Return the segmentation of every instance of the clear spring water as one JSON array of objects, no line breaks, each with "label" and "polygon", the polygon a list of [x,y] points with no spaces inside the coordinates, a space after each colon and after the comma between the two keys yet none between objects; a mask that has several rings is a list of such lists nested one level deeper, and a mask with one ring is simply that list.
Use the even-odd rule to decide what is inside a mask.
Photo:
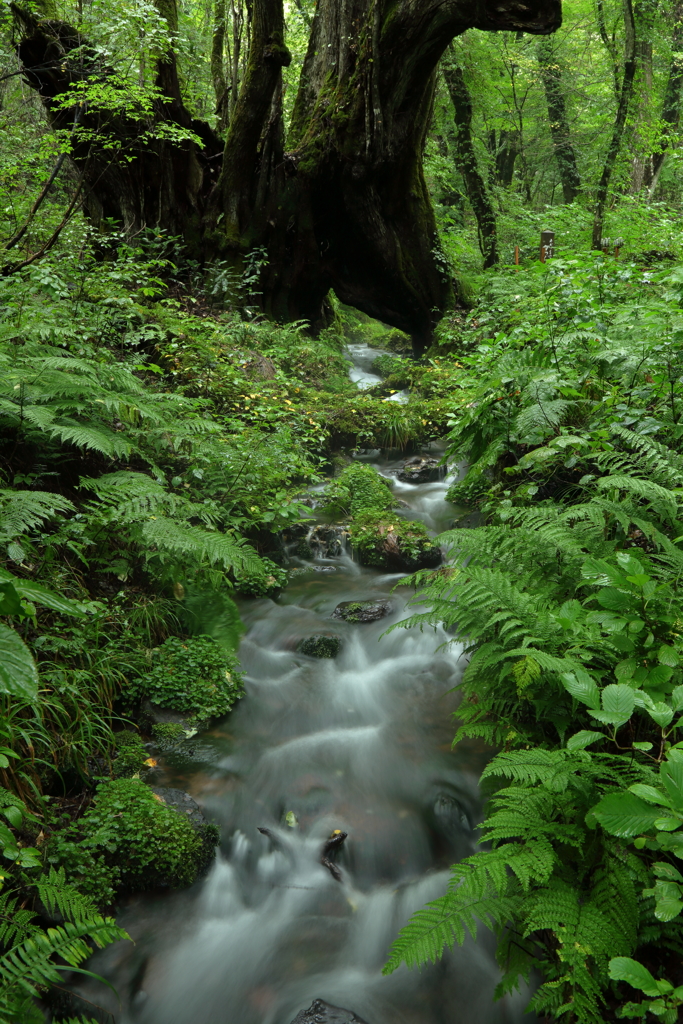
[{"label": "clear spring water", "polygon": [[[136,943],[119,943],[93,958],[92,966],[116,987],[121,1004],[103,986],[84,980],[75,986],[85,999],[110,1011],[117,1024],[287,1024],[316,997],[352,1010],[371,1024],[519,1024],[527,996],[492,1001],[498,978],[491,936],[485,933],[447,955],[438,966],[381,976],[391,941],[412,912],[444,891],[448,864],[473,851],[473,830],[480,813],[476,782],[487,755],[474,744],[450,748],[457,695],[450,692],[463,671],[457,644],[438,650],[447,637],[440,632],[401,629],[382,636],[388,626],[404,617],[409,592],[392,590],[400,578],[362,567],[345,556],[312,564],[293,559],[304,570],[277,600],[245,601],[242,611],[248,631],[240,649],[248,694],[228,718],[169,757],[153,782],[188,790],[222,829],[221,851],[207,877],[186,893],[139,897],[125,905],[119,919]],[[415,486],[393,479],[396,495],[409,505],[400,514],[420,519],[434,532],[448,527],[453,511],[444,499],[448,480]],[[352,625],[329,618],[338,602],[388,596],[394,608],[389,617],[377,623]],[[309,659],[294,650],[299,639],[320,632],[335,632],[343,638],[343,651],[334,661]],[[319,862],[321,844],[334,828],[347,831],[339,883]],[[359,456],[391,478],[402,463],[373,452]],[[359,374],[374,352],[356,345],[354,355]],[[267,826],[279,837],[277,847],[256,829]],[[284,821],[291,811],[299,824],[292,829]]]}]

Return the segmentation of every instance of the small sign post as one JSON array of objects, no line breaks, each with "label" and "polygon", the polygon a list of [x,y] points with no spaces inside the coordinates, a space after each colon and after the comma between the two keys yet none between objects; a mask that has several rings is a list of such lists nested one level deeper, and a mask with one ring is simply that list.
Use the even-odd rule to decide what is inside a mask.
[{"label": "small sign post", "polygon": [[540,259],[544,264],[547,259],[553,258],[554,254],[554,231],[548,230],[541,231]]}]

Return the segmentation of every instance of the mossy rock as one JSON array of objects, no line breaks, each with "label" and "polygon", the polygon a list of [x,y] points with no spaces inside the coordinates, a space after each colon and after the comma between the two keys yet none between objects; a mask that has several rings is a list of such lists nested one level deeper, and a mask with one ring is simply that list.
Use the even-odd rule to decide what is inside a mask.
[{"label": "mossy rock", "polygon": [[318,634],[306,638],[299,642],[297,646],[297,651],[310,657],[319,658],[326,658],[330,659],[336,657],[340,652],[342,643],[340,637],[333,635]]},{"label": "mossy rock", "polygon": [[325,488],[323,510],[327,513],[339,518],[354,517],[364,513],[380,514],[395,507],[396,501],[391,491],[391,483],[372,467],[359,462],[355,462],[342,471],[338,477]]},{"label": "mossy rock", "polygon": [[392,603],[387,600],[380,599],[376,600],[341,602],[333,611],[333,617],[352,623],[367,623],[377,621],[392,612]]},{"label": "mossy rock", "polygon": [[383,517],[363,516],[353,523],[351,530],[351,541],[354,548],[358,553],[361,564],[391,571],[411,573],[419,569],[436,567],[442,562],[442,553],[439,545],[430,538],[424,525],[418,521],[407,521],[397,517],[390,519]]},{"label": "mossy rock", "polygon": [[415,484],[421,483],[432,482],[440,479],[442,471],[438,459],[432,457],[420,455],[416,455],[405,462],[403,468],[397,475],[398,479],[404,482]]},{"label": "mossy rock", "polygon": [[48,859],[64,867],[69,880],[101,906],[109,906],[119,893],[140,891],[158,888],[182,888],[192,884],[213,857],[218,838],[217,828],[206,821],[194,801],[186,794],[170,802],[138,779],[117,779],[101,783],[96,791],[93,802],[79,820],[48,837]]}]

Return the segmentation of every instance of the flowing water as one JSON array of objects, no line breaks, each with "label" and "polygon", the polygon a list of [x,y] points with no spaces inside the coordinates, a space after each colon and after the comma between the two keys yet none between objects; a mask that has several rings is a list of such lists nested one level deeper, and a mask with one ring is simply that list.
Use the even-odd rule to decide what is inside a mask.
[{"label": "flowing water", "polygon": [[[457,645],[439,648],[448,638],[440,632],[399,629],[385,636],[386,627],[403,619],[408,593],[393,589],[401,577],[361,567],[346,554],[336,559],[292,560],[302,570],[277,600],[246,601],[241,609],[248,632],[239,650],[248,694],[229,717],[167,758],[154,783],[188,790],[222,829],[221,850],[208,876],[188,892],[161,896],[146,895],[128,903],[119,918],[136,943],[119,943],[95,957],[91,967],[114,983],[122,1004],[89,981],[75,987],[85,997],[109,1008],[118,1024],[287,1024],[316,997],[352,1010],[370,1024],[500,1024],[523,1021],[523,996],[492,1001],[498,974],[488,933],[457,948],[437,966],[385,976],[380,973],[393,937],[414,911],[444,891],[448,864],[474,850],[473,828],[480,814],[476,782],[487,755],[473,744],[450,750],[457,696],[451,692],[463,669]],[[402,484],[394,479],[395,493],[407,506],[400,512],[438,531],[448,526],[454,510],[445,501],[446,480],[422,485]],[[389,598],[393,609],[384,621],[353,625],[329,617],[339,601]],[[301,637],[328,632],[342,637],[342,651],[335,660],[316,660],[295,652]],[[319,863],[321,846],[335,828],[349,833],[339,860],[341,882]],[[402,463],[373,452],[360,456],[391,478]],[[366,383],[372,350],[355,346],[356,371]]]}]

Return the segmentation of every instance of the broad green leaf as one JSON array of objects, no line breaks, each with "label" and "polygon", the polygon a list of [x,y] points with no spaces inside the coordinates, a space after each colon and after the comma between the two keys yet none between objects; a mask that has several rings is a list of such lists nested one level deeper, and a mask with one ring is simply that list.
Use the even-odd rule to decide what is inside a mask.
[{"label": "broad green leaf", "polygon": [[606,588],[598,593],[598,602],[602,607],[611,611],[625,612],[631,607],[632,598],[627,594],[614,588]]},{"label": "broad green leaf", "polygon": [[11,583],[20,597],[49,608],[60,613],[74,615],[83,615],[85,611],[82,603],[62,596],[36,583],[14,577],[4,569],[0,569],[0,585],[7,582]]},{"label": "broad green leaf", "polygon": [[671,832],[676,830],[683,825],[683,819],[674,817],[659,817],[654,821],[655,828],[659,831]]},{"label": "broad green leaf", "polygon": [[577,670],[576,672],[570,673],[561,673],[561,679],[566,690],[574,697],[591,708],[597,709],[600,705],[600,697],[597,685],[593,679],[583,670]]},{"label": "broad green leaf", "polygon": [[621,681],[626,681],[632,677],[637,667],[637,661],[634,659],[627,659],[617,664],[614,670],[615,676]]},{"label": "broad green leaf", "polygon": [[670,681],[673,671],[671,667],[663,665],[658,665],[649,670],[643,685],[647,687],[656,689],[664,685]]},{"label": "broad green leaf", "polygon": [[603,690],[601,696],[603,709],[606,713],[618,716],[622,724],[629,720],[635,708],[635,697],[634,690],[626,684],[610,684]]},{"label": "broad green leaf", "polygon": [[29,650],[15,630],[0,624],[0,691],[30,701],[36,700],[39,685],[37,668]]},{"label": "broad green leaf", "polygon": [[679,665],[679,658],[675,649],[667,645],[663,645],[659,648],[658,655],[658,661],[662,664],[674,668]]},{"label": "broad green leaf", "polygon": [[678,812],[683,812],[683,764],[674,760],[668,760],[661,766],[660,775],[661,781],[675,808]]},{"label": "broad green leaf", "polygon": [[20,828],[23,820],[23,815],[20,809],[15,806],[10,806],[3,808],[2,812],[13,827]]},{"label": "broad green leaf", "polygon": [[629,838],[647,832],[653,828],[655,822],[660,816],[660,811],[632,793],[624,791],[605,796],[593,809],[593,814],[607,832],[618,837]]},{"label": "broad green leaf", "polygon": [[672,865],[666,862],[655,862],[653,869],[656,876],[665,879],[683,884],[683,875]]},{"label": "broad green leaf", "polygon": [[670,723],[675,715],[673,711],[665,702],[657,702],[653,708],[649,708],[648,712],[651,718],[662,728],[666,728]]},{"label": "broad green leaf", "polygon": [[654,997],[659,996],[660,991],[653,976],[643,965],[628,957],[615,957],[609,961],[609,975],[612,980],[624,981],[648,996]]},{"label": "broad green leaf", "polygon": [[645,741],[639,741],[637,742],[633,742],[632,746],[636,750],[646,752],[652,749],[653,745],[651,742]]},{"label": "broad green leaf", "polygon": [[670,698],[672,707],[676,713],[682,709],[683,709],[683,685],[678,685],[673,691]]},{"label": "broad green leaf", "polygon": [[577,750],[584,749],[594,743],[605,738],[604,733],[586,730],[582,730],[571,737],[567,740],[567,750]]},{"label": "broad green leaf", "polygon": [[643,784],[635,784],[630,786],[628,791],[645,800],[649,803],[671,808],[672,804],[667,795],[651,786]]},{"label": "broad green leaf", "polygon": [[21,616],[24,610],[21,604],[20,597],[11,581],[0,582],[0,615],[5,616]]}]

